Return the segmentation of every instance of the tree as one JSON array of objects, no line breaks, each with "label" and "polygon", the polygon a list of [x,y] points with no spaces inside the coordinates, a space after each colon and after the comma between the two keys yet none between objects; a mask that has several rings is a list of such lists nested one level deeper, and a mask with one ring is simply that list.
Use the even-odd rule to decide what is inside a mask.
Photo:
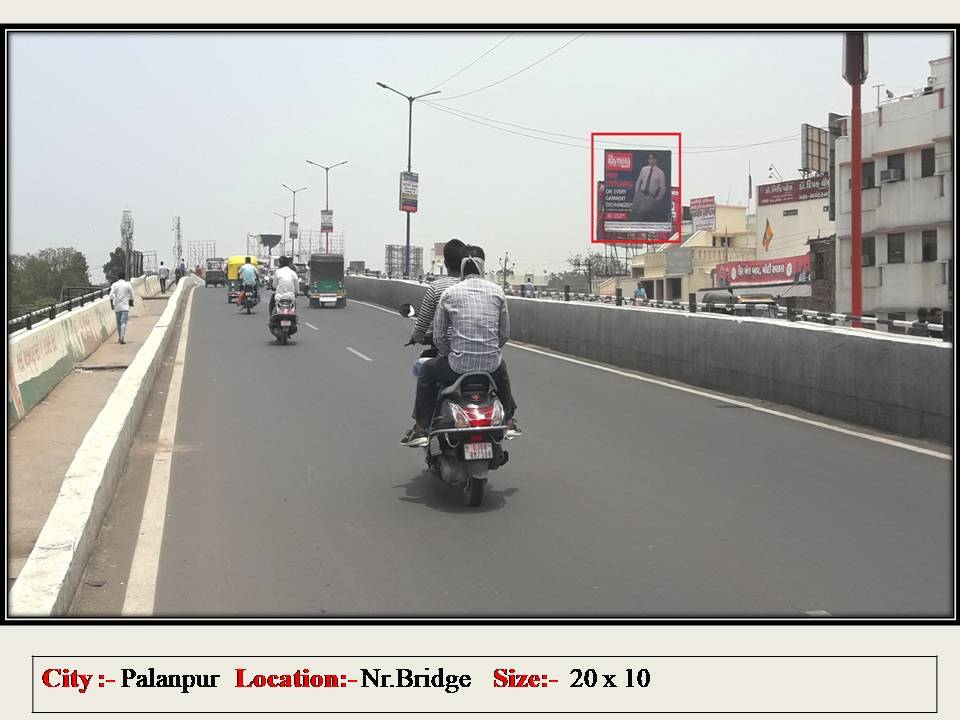
[{"label": "tree", "polygon": [[8,280],[10,288],[10,302],[15,314],[59,302],[62,287],[87,287],[91,284],[88,265],[84,254],[70,247],[44,249],[35,254],[13,255],[8,256]]},{"label": "tree", "polygon": [[107,283],[111,284],[117,280],[120,273],[125,273],[126,266],[125,255],[121,247],[119,246],[113,251],[111,251],[109,261],[103,266],[103,270]]}]

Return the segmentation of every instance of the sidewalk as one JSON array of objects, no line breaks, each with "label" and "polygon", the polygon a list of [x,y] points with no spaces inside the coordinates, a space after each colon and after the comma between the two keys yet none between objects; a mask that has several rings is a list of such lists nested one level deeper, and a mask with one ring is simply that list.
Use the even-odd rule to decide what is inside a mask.
[{"label": "sidewalk", "polygon": [[116,386],[126,366],[132,361],[165,309],[172,290],[168,286],[168,294],[145,299],[135,305],[128,321],[125,345],[118,344],[116,331],[96,350],[58,384],[48,396],[13,428],[9,436],[8,502],[9,537],[8,590],[20,572],[58,496],[62,482],[77,450]]}]

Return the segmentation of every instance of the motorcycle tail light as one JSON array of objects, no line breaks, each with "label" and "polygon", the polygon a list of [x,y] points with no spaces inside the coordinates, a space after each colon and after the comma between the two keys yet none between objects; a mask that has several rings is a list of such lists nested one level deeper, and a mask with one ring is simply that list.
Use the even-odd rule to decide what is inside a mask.
[{"label": "motorcycle tail light", "polygon": [[472,421],[464,409],[457,405],[451,403],[450,407],[456,428],[467,428],[472,426]]}]

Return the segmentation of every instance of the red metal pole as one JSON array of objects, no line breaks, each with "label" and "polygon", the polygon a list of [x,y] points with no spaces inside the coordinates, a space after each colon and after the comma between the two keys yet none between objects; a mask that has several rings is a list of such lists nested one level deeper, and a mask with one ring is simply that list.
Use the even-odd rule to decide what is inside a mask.
[{"label": "red metal pole", "polygon": [[[855,80],[852,84],[851,137],[852,185],[851,196],[851,289],[852,315],[862,316],[862,161],[861,83],[860,78],[863,59],[862,49],[856,56]],[[853,327],[860,327],[861,323],[855,322]]]}]

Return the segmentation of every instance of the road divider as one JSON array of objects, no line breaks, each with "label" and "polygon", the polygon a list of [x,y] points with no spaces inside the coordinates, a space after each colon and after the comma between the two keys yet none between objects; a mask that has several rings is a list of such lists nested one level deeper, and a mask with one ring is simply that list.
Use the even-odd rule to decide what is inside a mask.
[{"label": "road divider", "polygon": [[[952,443],[952,344],[898,335],[869,333],[849,328],[710,313],[681,313],[671,310],[508,297],[512,340],[605,364],[637,371],[728,394],[787,405],[820,415],[902,436],[928,439],[947,444]],[[344,279],[351,298],[394,309],[406,302],[418,306],[427,286],[409,282],[350,276]]]},{"label": "road divider", "polygon": [[87,433],[66,474],[57,499],[23,568],[10,592],[8,613],[12,616],[61,616],[66,614],[94,546],[100,527],[108,509],[164,354],[175,329],[176,318],[187,294],[202,281],[189,277],[178,283],[163,313]]}]

